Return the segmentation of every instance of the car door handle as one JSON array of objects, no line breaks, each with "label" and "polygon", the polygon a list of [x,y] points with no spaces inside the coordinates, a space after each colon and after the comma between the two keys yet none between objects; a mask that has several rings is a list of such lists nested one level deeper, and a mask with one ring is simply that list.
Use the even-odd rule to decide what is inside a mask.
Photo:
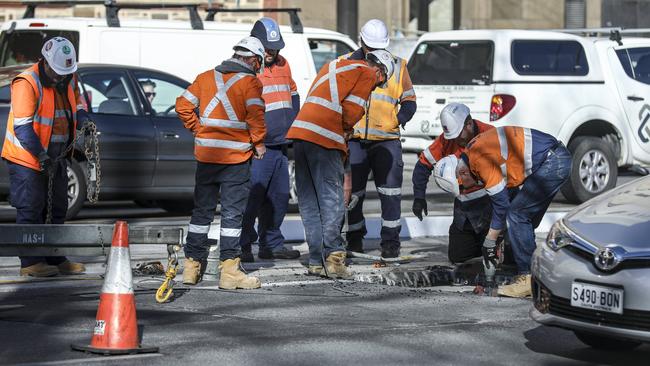
[{"label": "car door handle", "polygon": [[631,101],[643,101],[644,99],[643,97],[633,96],[628,96],[627,99]]},{"label": "car door handle", "polygon": [[163,134],[163,138],[166,139],[179,139],[180,137],[179,135],[175,133],[170,133],[166,132],[164,133]]},{"label": "car door handle", "polygon": [[445,104],[445,101],[447,100],[443,99],[437,99],[434,101],[438,104]]}]

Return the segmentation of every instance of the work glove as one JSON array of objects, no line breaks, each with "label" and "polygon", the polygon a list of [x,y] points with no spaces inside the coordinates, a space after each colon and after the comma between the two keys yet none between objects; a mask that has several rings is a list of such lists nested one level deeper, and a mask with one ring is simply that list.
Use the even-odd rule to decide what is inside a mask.
[{"label": "work glove", "polygon": [[412,211],[417,218],[421,221],[423,220],[423,217],[422,212],[426,216],[428,215],[427,204],[426,199],[416,198],[413,200]]},{"label": "work glove", "polygon": [[53,167],[53,161],[45,151],[42,151],[38,156],[38,158],[40,166],[41,171],[47,174],[49,174]]},{"label": "work glove", "polygon": [[482,252],[485,265],[489,270],[491,264],[496,268],[498,260],[496,244],[496,240],[493,240],[486,237],[484,240],[482,248]]}]

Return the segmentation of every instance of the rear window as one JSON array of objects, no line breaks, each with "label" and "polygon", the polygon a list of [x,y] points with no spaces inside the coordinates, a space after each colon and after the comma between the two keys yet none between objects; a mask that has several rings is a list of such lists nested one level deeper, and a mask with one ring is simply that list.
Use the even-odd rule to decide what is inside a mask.
[{"label": "rear window", "polygon": [[[0,37],[0,66],[6,66],[35,63],[41,56],[41,50],[44,43],[51,38],[58,36],[64,37],[71,41],[77,51],[79,45],[79,33],[75,31],[55,30],[15,30],[11,31],[3,31]],[[77,59],[79,57],[77,52]]]},{"label": "rear window", "polygon": [[589,69],[584,50],[581,44],[575,41],[561,41],[519,40],[512,43],[512,57],[511,62],[514,69],[519,75],[550,75],[573,76],[583,76],[588,74]]},{"label": "rear window", "polygon": [[413,83],[417,85],[485,85],[491,83],[493,65],[494,45],[492,41],[444,42],[421,42],[416,48],[415,52],[409,61],[408,68]]}]

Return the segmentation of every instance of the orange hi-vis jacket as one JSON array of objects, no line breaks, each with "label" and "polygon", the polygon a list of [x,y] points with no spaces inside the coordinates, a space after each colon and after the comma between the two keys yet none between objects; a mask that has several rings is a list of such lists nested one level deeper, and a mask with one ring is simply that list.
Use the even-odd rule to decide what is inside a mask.
[{"label": "orange hi-vis jacket", "polygon": [[[65,116],[66,110],[56,110],[56,91],[54,87],[46,87],[41,84],[38,62],[12,80],[12,96],[19,91],[14,90],[16,82],[21,79],[25,80],[31,85],[32,93],[19,92],[20,97],[12,98],[12,108],[8,116],[6,132],[1,157],[14,163],[36,170],[41,170],[38,158],[22,146],[15,132],[15,127],[23,125],[32,124],[34,131],[45,151],[51,143],[68,141],[68,135],[53,135],[55,120]],[[66,94],[73,122],[72,129],[73,139],[76,128],[77,118],[77,110],[84,108],[79,101],[79,95],[76,76],[73,75],[68,85]],[[35,104],[36,108],[32,109]]]},{"label": "orange hi-vis jacket", "polygon": [[[220,164],[237,164],[249,160],[253,154],[252,148],[263,143],[266,131],[264,121],[264,102],[261,98],[262,94],[262,84],[254,74],[241,72],[223,73],[213,69],[198,75],[196,79],[176,101],[176,111],[186,128],[190,129],[195,135],[195,156],[198,162]],[[195,112],[195,108],[199,108],[199,116]]]},{"label": "orange hi-vis jacket", "polygon": [[[459,145],[453,140],[447,140],[442,133],[435,139],[433,143],[420,154],[419,161],[430,170],[432,170],[437,161],[449,155],[454,155],[458,158],[465,150],[465,148]],[[462,201],[466,201],[478,198],[487,194],[481,185],[477,187],[479,188],[467,190],[463,189],[458,199]],[[494,129],[494,126],[482,122],[478,120],[474,119],[477,134],[480,134],[491,129]]]},{"label": "orange hi-vis jacket", "polygon": [[532,134],[531,129],[520,127],[506,126],[491,129],[475,137],[468,145],[465,151],[472,173],[482,181],[488,194],[492,196],[507,188],[519,187],[532,172]]},{"label": "orange hi-vis jacket", "polygon": [[340,60],[334,60],[322,67],[311,87],[303,106],[288,132],[287,138],[308,141],[326,148],[339,150],[347,155],[347,145],[345,139],[345,133],[351,133],[354,126],[365,112],[365,108],[368,99],[377,82],[375,71],[367,66],[366,61]]},{"label": "orange hi-vis jacket", "polygon": [[292,109],[292,96],[297,94],[297,87],[292,77],[291,70],[289,64],[284,57],[278,55],[276,63],[271,67],[265,67],[263,74],[258,74],[258,78],[262,81],[263,87],[262,97],[266,105],[264,111],[269,112],[281,109]]}]

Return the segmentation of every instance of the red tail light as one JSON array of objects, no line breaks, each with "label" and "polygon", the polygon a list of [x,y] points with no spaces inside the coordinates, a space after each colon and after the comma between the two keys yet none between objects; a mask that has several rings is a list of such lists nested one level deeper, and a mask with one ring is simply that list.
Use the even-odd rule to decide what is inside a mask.
[{"label": "red tail light", "polygon": [[495,121],[505,116],[515,106],[516,100],[514,96],[503,94],[497,94],[492,97],[490,109],[490,121]]},{"label": "red tail light", "polygon": [[29,27],[46,27],[46,24],[44,23],[31,23],[30,22]]}]

